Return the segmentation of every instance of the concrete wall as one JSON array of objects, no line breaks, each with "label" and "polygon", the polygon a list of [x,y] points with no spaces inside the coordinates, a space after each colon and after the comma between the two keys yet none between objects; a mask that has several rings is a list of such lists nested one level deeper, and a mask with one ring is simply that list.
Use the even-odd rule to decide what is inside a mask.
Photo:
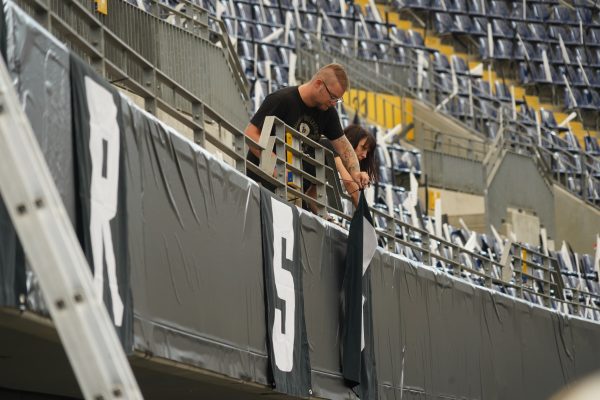
[{"label": "concrete wall", "polygon": [[417,125],[420,121],[424,121],[430,128],[443,132],[450,133],[453,135],[462,137],[468,139],[478,140],[483,141],[481,135],[467,127],[458,123],[454,120],[444,115],[439,112],[435,112],[428,106],[419,101],[415,100],[413,104],[414,120],[416,133],[418,136]]},{"label": "concrete wall", "polygon": [[[428,210],[429,215],[434,215],[436,199],[441,199],[442,213],[447,215],[449,224],[457,227],[461,225],[458,219],[462,219],[469,229],[482,233],[486,232],[485,205],[484,196],[436,188],[429,188],[428,195],[429,195]],[[422,186],[419,190],[419,199],[422,205],[425,206],[425,190]]]},{"label": "concrete wall", "polygon": [[531,215],[537,216],[551,238],[555,237],[557,224],[555,220],[554,193],[552,187],[548,186],[533,160],[529,157],[511,152],[507,152],[489,186],[486,195],[487,225],[493,224],[497,229],[501,227],[503,220],[507,220],[508,216],[507,212],[509,208],[520,209]]},{"label": "concrete wall", "polygon": [[572,247],[575,252],[593,254],[595,253],[594,245],[596,240],[596,235],[600,234],[600,211],[586,204],[565,190],[555,185],[554,188],[556,232],[554,238],[556,243],[556,247],[559,248],[563,240],[567,241]]},{"label": "concrete wall", "polygon": [[423,150],[423,171],[427,176],[429,185],[441,188],[477,194],[483,194],[484,188],[484,169],[481,162],[428,150]]},{"label": "concrete wall", "polygon": [[507,211],[507,215],[505,219],[505,223],[501,225],[500,233],[507,237],[511,237],[511,233],[515,235],[517,241],[534,245],[540,245],[540,220],[538,216],[524,210],[511,208],[509,207]]}]

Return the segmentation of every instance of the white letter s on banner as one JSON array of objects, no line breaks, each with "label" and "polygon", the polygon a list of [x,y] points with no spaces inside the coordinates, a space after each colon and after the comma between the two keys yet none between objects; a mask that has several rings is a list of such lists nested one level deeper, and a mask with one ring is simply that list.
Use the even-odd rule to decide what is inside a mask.
[{"label": "white letter s on banner", "polygon": [[[274,278],[277,296],[285,302],[285,322],[282,326],[282,310],[275,308],[274,322],[272,335],[275,363],[281,371],[289,372],[293,369],[294,355],[295,325],[295,294],[293,274],[283,268],[283,262],[293,262],[294,252],[294,237],[293,214],[290,207],[272,198],[274,250],[273,261]],[[285,261],[283,257],[283,239],[285,239]]]}]

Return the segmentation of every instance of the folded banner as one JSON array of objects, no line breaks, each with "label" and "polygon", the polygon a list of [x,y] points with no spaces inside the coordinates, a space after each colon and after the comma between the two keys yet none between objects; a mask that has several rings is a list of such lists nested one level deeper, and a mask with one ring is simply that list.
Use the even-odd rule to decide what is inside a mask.
[{"label": "folded banner", "polygon": [[305,324],[302,279],[302,265],[300,257],[300,247],[298,210],[276,199],[266,190],[261,187],[261,218],[264,280],[266,299],[268,347],[271,367],[275,389],[280,392],[294,396],[307,397],[312,394],[308,343]]},{"label": "folded banner", "polygon": [[124,146],[121,100],[119,93],[90,67],[72,53],[70,58],[74,144],[76,151],[76,186],[78,190],[78,205],[77,228],[82,247],[94,274],[94,287],[99,296],[103,298],[126,351],[132,351],[132,324],[133,310],[130,283],[130,270],[128,252],[125,187],[123,161],[121,150]]},{"label": "folded banner", "polygon": [[369,265],[377,247],[377,239],[369,209],[363,193],[361,191],[358,207],[352,219],[349,231],[343,287],[344,313],[342,337],[342,372],[345,379],[356,394],[362,399],[377,399],[377,382],[375,366],[371,296],[370,273]]}]

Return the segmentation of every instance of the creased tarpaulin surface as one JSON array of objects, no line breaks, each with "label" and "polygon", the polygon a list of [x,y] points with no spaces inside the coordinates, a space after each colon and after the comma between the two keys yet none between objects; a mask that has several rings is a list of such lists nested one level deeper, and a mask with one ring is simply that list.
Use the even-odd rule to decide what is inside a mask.
[{"label": "creased tarpaulin surface", "polygon": [[[36,22],[11,2],[5,2],[5,20],[0,21],[6,30],[7,66],[14,83],[15,88],[32,127],[71,221],[74,221],[75,210],[71,123],[71,112],[69,74],[69,57],[67,49],[56,39],[44,32]],[[0,198],[0,287],[0,304],[9,305],[17,304],[19,295],[26,292],[25,286],[32,288],[37,287],[37,281],[30,271],[24,267],[25,260],[22,249],[9,216],[2,200]],[[39,310],[44,308],[42,299],[34,288],[26,300],[28,305]]]},{"label": "creased tarpaulin surface", "polygon": [[267,384],[266,352],[259,198],[259,189],[236,171],[215,160],[207,153],[124,101],[123,111],[127,142],[125,149],[130,251],[136,323],[136,347],[158,356],[207,368],[233,377]]},{"label": "creased tarpaulin surface", "polygon": [[[202,367],[232,377],[267,384],[267,359],[260,230],[259,189],[242,176],[123,101],[122,106],[125,136],[122,152],[125,174],[129,252],[135,312],[134,326],[135,348],[164,358]],[[548,311],[452,279],[421,267],[416,267],[379,249],[371,264],[374,336],[379,398],[387,399],[410,399],[543,399],[568,382],[600,367],[600,327],[596,324],[576,319],[566,319]],[[331,398],[352,398],[351,391],[344,385],[340,370],[340,293],[344,270],[343,264],[347,234],[311,215],[300,213],[306,327],[309,344],[314,396]],[[0,298],[6,299],[6,287],[0,284]],[[1,242],[2,251],[9,250],[12,244]],[[65,148],[65,161],[71,150]]]}]

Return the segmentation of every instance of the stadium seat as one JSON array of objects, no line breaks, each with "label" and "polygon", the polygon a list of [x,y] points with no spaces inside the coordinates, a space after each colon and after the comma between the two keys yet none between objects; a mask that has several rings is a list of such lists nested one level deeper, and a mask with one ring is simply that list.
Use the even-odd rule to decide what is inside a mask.
[{"label": "stadium seat", "polygon": [[592,137],[592,136],[587,135],[584,137],[584,141],[586,152],[594,156],[599,156],[600,154],[600,145],[598,144],[598,140],[596,137]]},{"label": "stadium seat", "polygon": [[488,3],[488,9],[487,7],[488,14],[489,16],[502,18],[506,18],[510,13],[508,9],[507,5],[504,1],[500,0],[493,0]]},{"label": "stadium seat", "polygon": [[567,127],[562,127],[558,125],[555,119],[554,113],[551,111],[542,109],[540,112],[540,117],[541,125],[546,128],[553,131],[561,132],[565,132],[569,130]]}]

